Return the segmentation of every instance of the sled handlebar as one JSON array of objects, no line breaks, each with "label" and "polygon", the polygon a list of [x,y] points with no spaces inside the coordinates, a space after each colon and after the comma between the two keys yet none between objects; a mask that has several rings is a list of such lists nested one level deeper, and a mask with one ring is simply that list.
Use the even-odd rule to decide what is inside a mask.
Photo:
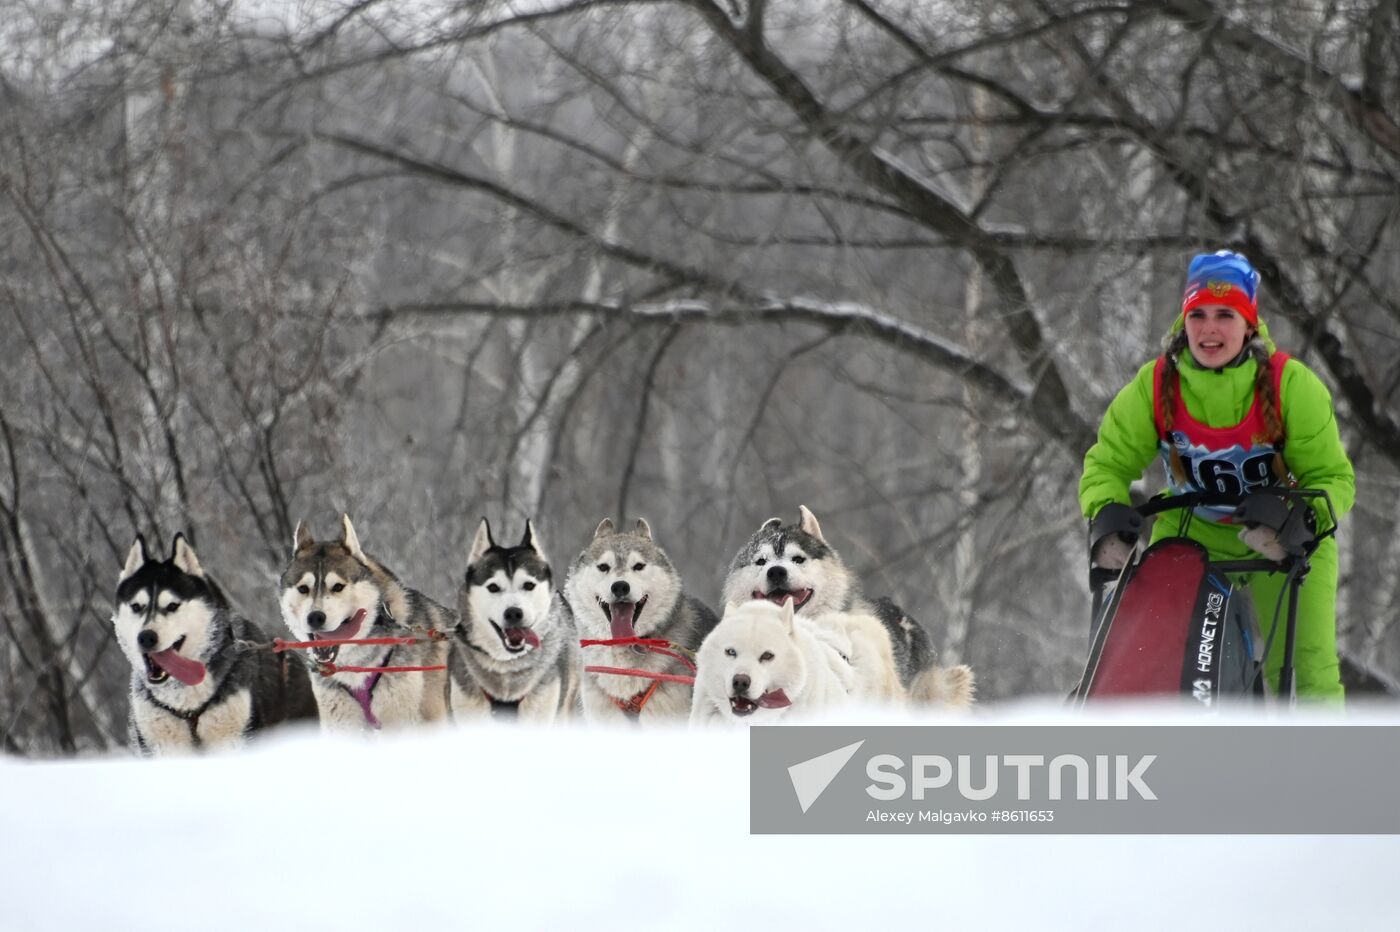
[{"label": "sled handlebar", "polygon": [[[1212,563],[1220,572],[1272,572],[1307,559],[1322,540],[1335,534],[1338,525],[1336,512],[1328,494],[1324,490],[1279,488],[1259,490],[1279,497],[1292,504],[1302,504],[1310,507],[1312,501],[1320,499],[1325,505],[1328,527],[1316,532],[1301,556],[1290,556],[1282,564],[1266,559],[1250,559]],[[1198,506],[1238,506],[1246,496],[1235,494],[1228,495],[1216,493],[1189,492],[1175,495],[1166,494],[1158,495],[1139,505],[1131,506],[1143,519],[1177,509],[1192,509]],[[1090,588],[1096,597],[1106,585],[1120,577],[1120,571],[1091,565],[1089,574]]]},{"label": "sled handlebar", "polygon": [[[1238,506],[1247,495],[1198,492],[1190,492],[1174,495],[1158,495],[1139,505],[1133,507],[1144,518],[1170,510],[1203,506]],[[1325,504],[1328,528],[1317,533],[1316,538],[1320,540],[1335,533],[1338,521],[1335,509],[1326,490],[1293,488],[1265,488],[1258,491],[1279,497],[1290,503],[1310,504],[1319,499]]]}]

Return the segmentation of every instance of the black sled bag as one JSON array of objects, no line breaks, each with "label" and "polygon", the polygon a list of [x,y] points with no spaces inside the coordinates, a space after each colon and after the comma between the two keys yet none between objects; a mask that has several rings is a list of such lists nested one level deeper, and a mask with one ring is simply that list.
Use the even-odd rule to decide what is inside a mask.
[{"label": "black sled bag", "polygon": [[1150,546],[1114,592],[1095,635],[1078,693],[1081,698],[1133,697],[1186,695],[1207,706],[1214,706],[1221,697],[1232,698],[1262,690],[1262,678],[1257,675],[1263,648],[1247,591],[1236,590],[1226,575],[1211,570],[1207,549],[1187,538],[1166,538]]}]

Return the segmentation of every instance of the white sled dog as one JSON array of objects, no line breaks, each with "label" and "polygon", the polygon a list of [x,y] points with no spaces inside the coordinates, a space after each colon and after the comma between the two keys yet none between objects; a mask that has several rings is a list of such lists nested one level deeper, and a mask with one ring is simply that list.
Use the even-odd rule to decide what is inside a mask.
[{"label": "white sled dog", "polygon": [[[974,676],[969,666],[942,668],[936,664],[931,640],[924,626],[889,599],[867,600],[837,551],[828,543],[814,514],[805,506],[800,506],[798,523],[786,526],[777,516],[766,521],[732,559],[723,590],[725,610],[753,598],[780,603],[791,601],[798,616],[818,623],[834,613],[877,618],[892,651],[901,684],[911,702],[921,705],[968,706],[973,700]],[[837,627],[848,628],[852,622],[846,617]]]},{"label": "white sled dog", "polygon": [[875,616],[836,612],[813,618],[796,617],[792,598],[780,602],[752,600],[727,607],[721,622],[706,639],[699,653],[691,725],[727,722],[767,723],[789,715],[807,717],[847,703],[900,702],[905,696],[890,640]]},{"label": "white sled dog", "polygon": [[488,522],[483,517],[468,554],[465,579],[459,593],[460,624],[454,633],[450,663],[452,712],[456,721],[486,716],[546,724],[571,715],[578,701],[578,641],[571,616],[562,596],[554,590],[552,571],[532,522],[527,521],[522,541],[514,547],[495,543]]},{"label": "white sled dog", "polygon": [[[685,651],[695,651],[717,621],[713,611],[683,591],[681,578],[664,550],[655,543],[649,523],[639,518],[632,533],[618,532],[610,519],[601,521],[592,540],[572,564],[564,591],[581,638],[602,640],[638,637],[665,639]],[[689,685],[608,673],[584,672],[581,685],[582,707],[586,720],[607,722],[682,719],[690,713],[692,690]],[[635,647],[589,646],[579,651],[581,665],[633,669],[688,676],[689,668],[670,657]]]},{"label": "white sled dog", "polygon": [[[317,543],[304,523],[297,524],[292,557],[282,575],[280,605],[284,621],[297,640],[326,643],[309,651],[317,662],[373,668],[447,664],[448,642],[425,639],[425,629],[447,632],[458,623],[456,614],[416,591],[405,587],[393,573],[363,551],[349,517],[343,515],[341,540]],[[359,730],[445,720],[447,713],[447,674],[445,670],[428,672],[337,672],[330,676],[313,676],[312,682],[323,726],[329,730]],[[349,639],[413,636],[421,639],[411,645],[355,645],[339,643]]]},{"label": "white sled dog", "polygon": [[118,579],[112,619],[118,643],[133,667],[130,694],[129,733],[132,750],[142,754],[180,753],[206,747],[235,745],[262,728],[293,720],[315,721],[316,708],[306,670],[297,660],[265,650],[245,650],[237,642],[266,644],[269,640],[255,624],[235,614],[217,584],[206,574],[183,533],[175,536],[170,558],[164,561],[148,556],[143,537],[137,536]]}]

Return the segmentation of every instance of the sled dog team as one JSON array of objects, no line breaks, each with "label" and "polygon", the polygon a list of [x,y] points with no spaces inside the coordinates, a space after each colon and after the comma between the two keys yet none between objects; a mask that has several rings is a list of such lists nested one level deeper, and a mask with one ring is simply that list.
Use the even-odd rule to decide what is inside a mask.
[{"label": "sled dog team", "polygon": [[132,664],[129,725],[132,748],[144,754],[239,743],[256,730],[286,721],[318,719],[327,730],[360,730],[491,716],[546,723],[578,716],[590,722],[754,723],[795,715],[810,717],[844,703],[890,703],[964,708],[972,701],[973,675],[967,666],[938,667],[927,629],[888,599],[868,600],[806,506],[794,525],[773,517],[734,555],[723,588],[723,619],[683,590],[681,577],[645,520],[624,531],[605,519],[571,566],[560,589],[532,521],[517,545],[499,543],[483,519],[470,548],[455,611],[415,591],[364,550],[347,515],[335,540],[316,540],[305,524],[298,525],[290,559],[280,578],[280,610],[290,635],[309,649],[275,652],[271,635],[237,614],[182,535],[176,535],[168,560],[149,553],[138,535],[119,577],[113,619],[119,644]]}]

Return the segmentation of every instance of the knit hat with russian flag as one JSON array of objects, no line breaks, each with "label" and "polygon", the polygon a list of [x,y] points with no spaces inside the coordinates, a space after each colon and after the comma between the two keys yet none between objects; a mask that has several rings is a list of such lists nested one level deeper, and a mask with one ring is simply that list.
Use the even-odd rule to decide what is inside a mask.
[{"label": "knit hat with russian flag", "polygon": [[1260,275],[1243,255],[1229,250],[1221,250],[1214,253],[1200,254],[1193,258],[1189,266],[1182,308],[1183,316],[1193,308],[1201,306],[1225,306],[1237,311],[1252,326],[1258,327],[1257,294]]}]

